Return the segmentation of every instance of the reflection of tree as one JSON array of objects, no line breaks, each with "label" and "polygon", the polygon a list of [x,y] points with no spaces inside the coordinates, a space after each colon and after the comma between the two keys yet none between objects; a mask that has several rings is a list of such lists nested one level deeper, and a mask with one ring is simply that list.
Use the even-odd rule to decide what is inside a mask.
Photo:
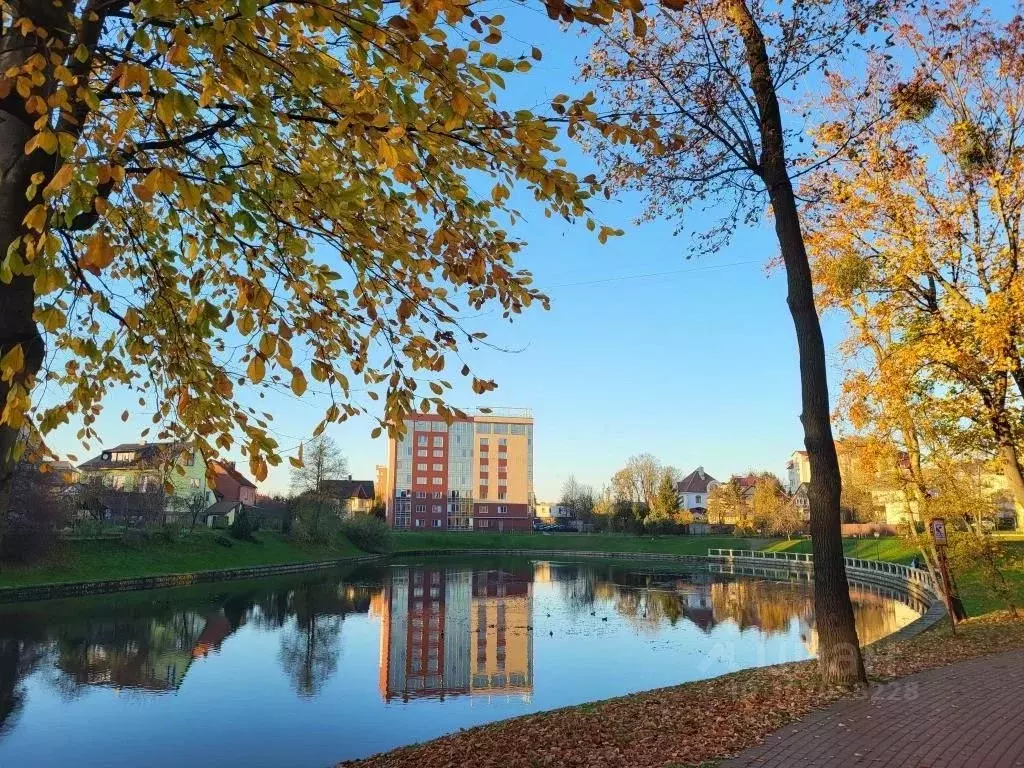
[{"label": "reflection of tree", "polygon": [[756,627],[766,634],[786,633],[794,617],[809,621],[813,615],[813,600],[808,585],[747,579],[715,583],[711,588],[711,599],[715,621],[720,622],[732,619],[741,629]]},{"label": "reflection of tree", "polygon": [[[279,659],[285,672],[291,677],[299,696],[310,697],[317,695],[336,670],[340,652],[339,641],[342,622],[345,615],[356,611],[364,613],[368,610],[372,590],[365,587],[351,587],[331,581],[305,584],[290,594],[290,607],[295,616],[295,622],[282,638]],[[280,606],[276,605],[277,611],[280,616]]]},{"label": "reflection of tree", "polygon": [[40,644],[0,636],[0,739],[12,729],[24,704],[25,692],[21,683],[26,676],[35,670],[39,662],[45,654],[45,648]]},{"label": "reflection of tree", "polygon": [[305,697],[316,696],[337,668],[339,652],[338,644],[342,619],[334,616],[315,616],[303,621],[296,620],[294,627],[282,637],[279,659],[285,671],[291,678],[299,695]]}]

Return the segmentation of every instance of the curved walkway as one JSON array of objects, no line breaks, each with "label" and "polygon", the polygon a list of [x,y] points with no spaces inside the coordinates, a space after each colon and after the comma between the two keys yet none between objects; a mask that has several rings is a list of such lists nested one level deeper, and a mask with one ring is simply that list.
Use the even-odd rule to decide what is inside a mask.
[{"label": "curved walkway", "polygon": [[762,744],[718,765],[722,768],[837,768],[856,765],[868,768],[1015,768],[1024,764],[1024,650],[1015,650],[941,667],[870,688],[863,696],[835,703],[768,737]]}]

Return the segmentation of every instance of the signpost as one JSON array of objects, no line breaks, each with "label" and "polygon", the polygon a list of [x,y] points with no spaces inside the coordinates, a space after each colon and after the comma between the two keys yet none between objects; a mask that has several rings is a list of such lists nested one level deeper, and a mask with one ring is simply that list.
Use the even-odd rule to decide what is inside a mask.
[{"label": "signpost", "polygon": [[956,624],[961,615],[954,604],[954,590],[948,567],[947,554],[947,537],[946,524],[944,518],[932,518],[929,524],[929,528],[937,556],[942,582],[942,588],[947,609],[951,621],[952,631],[956,634]]}]

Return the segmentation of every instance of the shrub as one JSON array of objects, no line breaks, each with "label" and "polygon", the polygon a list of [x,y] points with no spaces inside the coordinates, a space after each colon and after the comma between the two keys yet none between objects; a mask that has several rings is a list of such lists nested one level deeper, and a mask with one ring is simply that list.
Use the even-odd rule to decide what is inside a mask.
[{"label": "shrub", "polygon": [[253,533],[257,529],[244,506],[236,514],[234,521],[229,528],[229,533],[232,538],[242,541],[249,541],[253,540]]},{"label": "shrub", "polygon": [[383,520],[371,515],[355,515],[342,521],[339,530],[352,544],[364,551],[378,553],[383,553],[391,550],[391,530]]},{"label": "shrub", "polygon": [[215,543],[226,548],[229,548],[233,547],[233,542],[229,538],[219,535],[214,538]]}]

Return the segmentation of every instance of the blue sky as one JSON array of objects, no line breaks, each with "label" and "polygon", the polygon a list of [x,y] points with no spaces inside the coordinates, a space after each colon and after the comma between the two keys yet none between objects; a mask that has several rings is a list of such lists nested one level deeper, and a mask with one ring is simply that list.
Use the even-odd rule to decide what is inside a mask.
[{"label": "blue sky", "polygon": [[[730,246],[714,256],[687,259],[690,244],[686,235],[673,236],[673,223],[631,224],[641,209],[637,198],[600,203],[595,210],[602,222],[627,230],[603,246],[585,227],[545,218],[525,194],[517,200],[526,218],[512,232],[528,242],[519,265],[533,271],[538,285],[552,297],[552,310],[533,309],[509,326],[495,313],[476,320],[496,344],[521,351],[509,353],[483,349],[470,353],[475,372],[498,381],[498,391],[483,399],[457,389],[452,403],[465,407],[485,405],[532,408],[535,419],[535,484],[538,498],[554,500],[569,473],[599,488],[632,453],[649,452],[686,473],[700,464],[719,479],[753,468],[783,473],[788,454],[802,446],[796,342],[785,300],[785,283],[782,271],[766,272],[765,264],[778,253],[774,233],[767,227],[740,231]],[[563,33],[544,16],[509,7],[506,37],[510,53],[529,52],[529,44],[539,44],[545,56],[527,75],[510,75],[504,101],[509,108],[541,106],[557,93],[579,91],[572,83],[576,57],[586,55],[587,43],[574,31]],[[313,429],[326,405],[308,394],[303,400],[270,394],[262,405],[275,414],[274,426],[283,449],[294,449]],[[371,420],[364,417],[327,430],[345,452],[353,476],[374,478],[374,465],[385,462],[385,440],[370,440]],[[106,445],[137,439],[148,418],[119,419],[124,406],[112,398],[98,424]],[[69,428],[50,437],[53,449],[83,459],[99,450],[84,451]],[[845,321],[825,317],[826,342],[830,350],[833,400],[838,382],[834,350]],[[594,168],[578,147],[562,141],[570,167],[584,175]],[[287,463],[273,469],[262,491],[285,491],[288,483]]]}]

